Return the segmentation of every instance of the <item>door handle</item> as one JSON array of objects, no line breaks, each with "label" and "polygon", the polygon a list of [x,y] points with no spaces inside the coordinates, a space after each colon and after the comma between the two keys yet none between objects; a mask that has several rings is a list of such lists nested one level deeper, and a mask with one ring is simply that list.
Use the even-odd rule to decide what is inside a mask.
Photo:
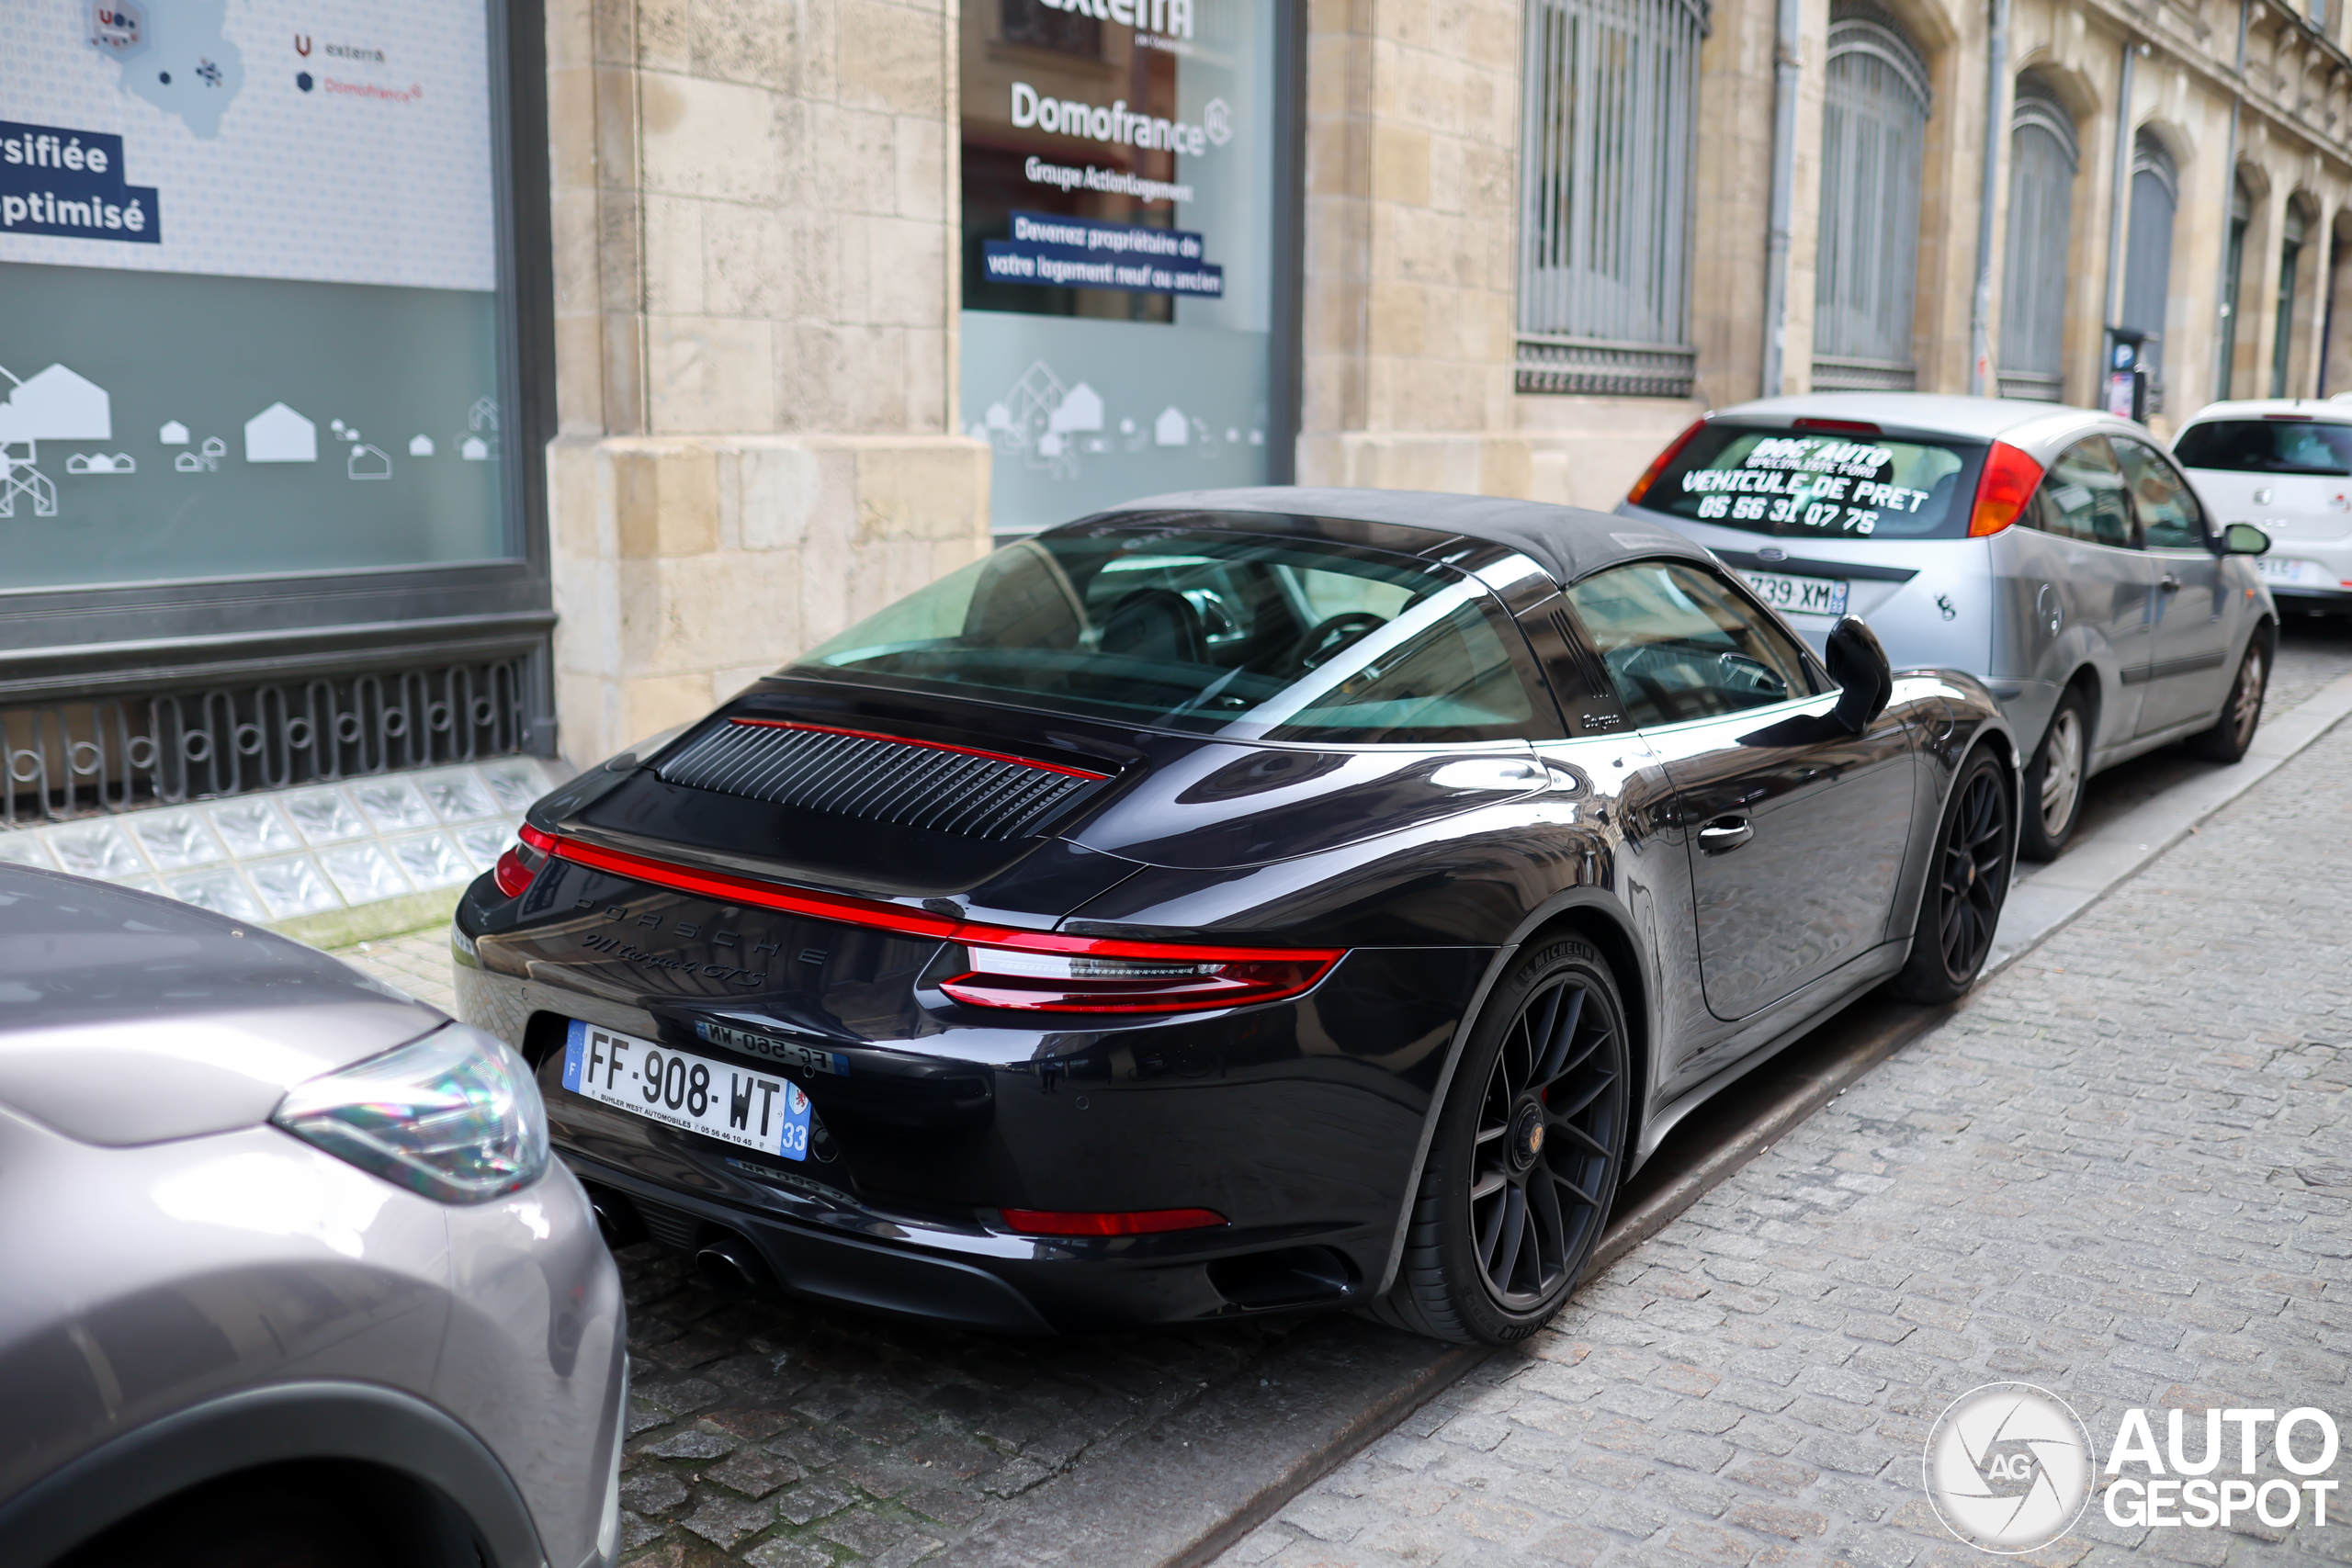
[{"label": "door handle", "polygon": [[1747,842],[1753,836],[1753,826],[1747,818],[1727,816],[1712,819],[1701,829],[1698,837],[1700,848],[1704,852],[1712,854],[1725,852]]},{"label": "door handle", "polygon": [[2167,594],[2177,592],[2182,586],[2181,581],[2168,572],[2159,581],[2159,591]]}]

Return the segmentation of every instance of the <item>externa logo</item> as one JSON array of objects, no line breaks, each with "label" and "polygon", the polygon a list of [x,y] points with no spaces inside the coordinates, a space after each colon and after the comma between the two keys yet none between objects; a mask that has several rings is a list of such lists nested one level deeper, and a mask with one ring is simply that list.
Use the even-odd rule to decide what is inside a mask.
[{"label": "externa logo", "polygon": [[2069,1405],[2048,1391],[2025,1383],[1997,1382],[1970,1390],[1946,1409],[1928,1436],[1924,1463],[1925,1488],[1941,1521],[1960,1540],[1990,1553],[2014,1554],[2035,1551],[2068,1533],[2089,1498],[2094,1462],[2086,1429]]}]

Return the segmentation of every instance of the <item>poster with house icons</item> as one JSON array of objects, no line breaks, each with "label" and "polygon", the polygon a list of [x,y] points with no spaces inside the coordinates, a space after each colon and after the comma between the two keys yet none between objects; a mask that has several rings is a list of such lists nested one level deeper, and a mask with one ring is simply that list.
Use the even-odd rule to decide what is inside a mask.
[{"label": "poster with house icons", "polygon": [[488,19],[483,0],[426,0],[394,7],[288,0],[133,0],[96,7],[72,0],[35,0],[9,9],[0,68],[0,591],[488,560],[509,556],[506,478],[499,446],[500,364]]}]

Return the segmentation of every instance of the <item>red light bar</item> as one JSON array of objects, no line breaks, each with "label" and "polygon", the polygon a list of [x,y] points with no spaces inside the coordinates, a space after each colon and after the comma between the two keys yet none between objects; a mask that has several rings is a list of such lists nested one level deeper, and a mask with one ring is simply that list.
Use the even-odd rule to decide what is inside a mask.
[{"label": "red light bar", "polygon": [[1008,1209],[1001,1211],[1006,1228],[1017,1233],[1062,1236],[1119,1236],[1224,1226],[1229,1223],[1223,1215],[1204,1208],[1186,1208],[1139,1212],[1053,1212]]},{"label": "red light bar", "polygon": [[2278,421],[2312,422],[2313,416],[2302,413],[2270,412],[2260,416],[2265,419]]},{"label": "red light bar", "polygon": [[1793,429],[1875,436],[1882,434],[1882,428],[1874,423],[1820,417],[1806,416],[1795,418],[1792,423]]},{"label": "red light bar", "polygon": [[575,863],[663,886],[743,904],[902,934],[1025,952],[1104,958],[1160,959],[1182,963],[1317,962],[1328,968],[1345,950],[1265,949],[1116,940],[997,927],[891,903],[782,886],[748,877],[682,866],[560,838],[553,840],[552,854]]},{"label": "red light bar", "polygon": [[1093,781],[1107,778],[1109,774],[1015,755],[888,734],[792,721],[734,717],[729,723],[751,727],[784,728],[877,740],[1008,762]]}]

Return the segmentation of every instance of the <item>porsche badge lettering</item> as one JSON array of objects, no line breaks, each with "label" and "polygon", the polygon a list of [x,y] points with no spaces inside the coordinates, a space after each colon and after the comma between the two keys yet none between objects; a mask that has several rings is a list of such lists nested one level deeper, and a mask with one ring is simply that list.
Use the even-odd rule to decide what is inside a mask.
[{"label": "porsche badge lettering", "polygon": [[[581,937],[582,944],[594,952],[627,962],[748,986],[764,985],[766,974],[719,964],[702,964],[639,948],[615,936],[594,934]],[[675,934],[684,940],[704,940],[713,946],[732,948],[741,945],[737,931],[703,932],[702,928],[689,921],[675,922]],[[628,908],[615,905],[603,910],[606,920],[659,930],[661,918],[650,913],[639,916],[632,923]],[[779,944],[765,940],[749,944],[753,954],[780,953]],[[584,909],[595,908],[594,900],[582,900],[574,907]]]}]

